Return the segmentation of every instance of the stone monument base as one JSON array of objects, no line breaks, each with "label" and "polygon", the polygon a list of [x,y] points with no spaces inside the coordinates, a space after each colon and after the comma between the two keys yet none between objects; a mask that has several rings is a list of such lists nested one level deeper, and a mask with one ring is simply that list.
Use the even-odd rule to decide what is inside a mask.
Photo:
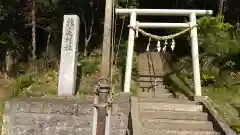
[{"label": "stone monument base", "polygon": [[[76,99],[13,99],[6,102],[5,103],[4,113],[3,118],[2,135],[92,135],[92,130],[93,106],[91,101],[80,101]],[[131,93],[121,93],[120,95],[114,103],[112,109],[112,122],[111,135],[127,135],[128,131],[129,124],[130,102]]]}]

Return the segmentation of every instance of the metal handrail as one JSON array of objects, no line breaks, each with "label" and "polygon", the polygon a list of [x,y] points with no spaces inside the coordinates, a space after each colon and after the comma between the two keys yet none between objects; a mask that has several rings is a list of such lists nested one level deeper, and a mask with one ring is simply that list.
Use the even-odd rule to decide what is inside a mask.
[{"label": "metal handrail", "polygon": [[[149,70],[150,70],[150,67],[152,67],[152,70],[153,70],[153,75],[154,75],[154,91],[156,91],[156,73],[155,74],[154,63],[153,63],[152,55],[151,55],[151,52],[149,51],[149,49],[147,49],[148,65],[149,66]],[[151,61],[151,63],[149,63],[149,61]],[[151,73],[151,71],[149,71]],[[148,46],[149,47],[149,45]],[[152,81],[150,80],[152,82]],[[150,44],[150,43],[149,43]],[[151,64],[151,65],[150,65]]]}]

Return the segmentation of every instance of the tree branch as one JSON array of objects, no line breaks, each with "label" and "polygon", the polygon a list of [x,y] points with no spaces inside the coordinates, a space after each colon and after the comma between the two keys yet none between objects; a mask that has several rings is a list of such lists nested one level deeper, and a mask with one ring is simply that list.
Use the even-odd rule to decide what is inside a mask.
[{"label": "tree branch", "polygon": [[36,27],[40,28],[48,32],[51,32],[62,33],[62,31],[56,31],[45,28],[39,25],[36,25]]},{"label": "tree branch", "polygon": [[[93,26],[95,21],[95,17],[93,7],[92,9],[92,19],[90,27],[89,34],[87,40],[87,45],[90,41],[92,36]],[[96,7],[96,9],[97,9],[97,8]]]}]

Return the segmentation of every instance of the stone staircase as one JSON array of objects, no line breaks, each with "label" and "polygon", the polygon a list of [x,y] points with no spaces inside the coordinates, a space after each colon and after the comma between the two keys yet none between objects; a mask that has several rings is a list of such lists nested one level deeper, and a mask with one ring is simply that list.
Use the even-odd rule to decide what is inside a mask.
[{"label": "stone staircase", "polygon": [[[146,54],[141,54],[139,57],[139,70],[140,76],[138,81],[139,85],[138,97],[132,97],[132,111],[133,131],[133,135],[220,135],[220,133],[216,131],[213,122],[209,118],[209,114],[204,112],[204,107],[200,103],[183,99],[175,99],[172,92],[165,88],[163,81],[163,77],[166,72],[164,70],[164,65],[157,53],[151,53],[156,65],[154,66],[155,70],[147,68],[153,68],[150,66],[148,66],[148,59]],[[152,72],[155,71],[155,73]]]},{"label": "stone staircase", "polygon": [[213,123],[207,118],[209,118],[207,113],[203,112],[203,106],[194,101],[184,100],[180,100],[176,99],[172,96],[170,92],[162,91],[160,89],[156,89],[160,92],[153,94],[148,94],[154,92],[143,93],[139,94],[138,98],[132,98],[132,106],[135,106],[136,111],[133,115],[133,121],[139,121],[136,123],[139,123],[137,128],[139,133],[136,135],[221,135],[214,130]]}]

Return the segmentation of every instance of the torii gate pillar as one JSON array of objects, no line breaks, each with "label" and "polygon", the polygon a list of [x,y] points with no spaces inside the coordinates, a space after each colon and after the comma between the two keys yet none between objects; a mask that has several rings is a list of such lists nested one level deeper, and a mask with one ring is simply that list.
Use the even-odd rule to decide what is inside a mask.
[{"label": "torii gate pillar", "polygon": [[[131,87],[131,83],[132,69],[132,64],[133,58],[134,48],[135,32],[133,29],[129,29],[128,45],[127,58],[126,62],[125,77],[124,88],[124,92],[130,92]],[[131,26],[135,26],[136,24],[136,12],[132,12],[130,18],[130,24]]]},{"label": "torii gate pillar", "polygon": [[[190,38],[191,36],[191,42],[192,58],[193,72],[194,82],[194,86],[195,96],[199,97],[202,96],[201,86],[200,71],[199,58],[198,41],[197,27],[195,27],[191,29]],[[190,14],[190,23],[192,26],[197,25],[196,16],[196,12],[195,14],[194,12]]]}]

